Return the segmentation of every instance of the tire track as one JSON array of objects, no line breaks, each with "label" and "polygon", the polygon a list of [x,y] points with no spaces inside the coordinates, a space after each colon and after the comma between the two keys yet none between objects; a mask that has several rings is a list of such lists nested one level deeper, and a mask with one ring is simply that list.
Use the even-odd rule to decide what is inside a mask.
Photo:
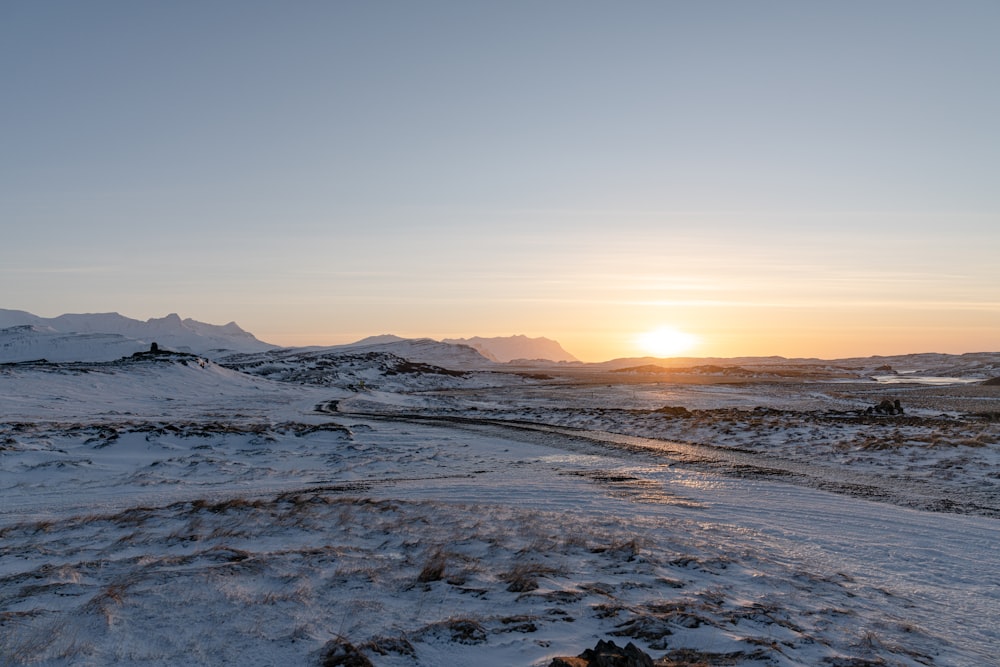
[{"label": "tire track", "polygon": [[423,424],[434,424],[484,432],[580,453],[613,451],[648,457],[660,463],[666,459],[672,465],[681,465],[741,478],[756,478],[790,483],[849,496],[926,511],[977,515],[1000,519],[1000,507],[991,499],[966,492],[960,497],[927,481],[857,472],[732,448],[670,441],[596,430],[579,429],[523,420],[505,420],[462,416],[344,410],[335,400],[317,406],[317,412],[377,420]]}]

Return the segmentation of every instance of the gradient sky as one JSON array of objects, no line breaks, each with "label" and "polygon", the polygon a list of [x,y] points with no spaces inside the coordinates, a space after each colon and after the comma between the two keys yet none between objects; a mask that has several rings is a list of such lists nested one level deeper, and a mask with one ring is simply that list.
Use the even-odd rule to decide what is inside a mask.
[{"label": "gradient sky", "polygon": [[926,1],[456,2],[46,1],[0,4],[0,306],[42,314],[116,311],[141,320],[174,312],[218,325],[233,320],[266,341],[287,345],[341,343],[380,333],[432,338],[523,334],[556,338],[573,354],[590,361],[638,355],[637,334],[668,325],[700,337],[691,355],[851,356],[1000,349],[1000,2]]}]

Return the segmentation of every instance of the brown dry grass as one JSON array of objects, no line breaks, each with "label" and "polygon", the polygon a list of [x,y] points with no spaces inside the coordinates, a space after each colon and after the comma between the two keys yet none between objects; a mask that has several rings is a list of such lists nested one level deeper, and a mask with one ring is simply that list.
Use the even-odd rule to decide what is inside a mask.
[{"label": "brown dry grass", "polygon": [[549,566],[533,562],[522,562],[516,564],[509,570],[500,575],[500,580],[508,584],[506,591],[521,593],[536,590],[539,586],[538,577],[557,574],[558,570]]},{"label": "brown dry grass", "polygon": [[447,554],[440,550],[436,550],[431,553],[417,578],[418,583],[429,583],[443,579],[448,560]]}]

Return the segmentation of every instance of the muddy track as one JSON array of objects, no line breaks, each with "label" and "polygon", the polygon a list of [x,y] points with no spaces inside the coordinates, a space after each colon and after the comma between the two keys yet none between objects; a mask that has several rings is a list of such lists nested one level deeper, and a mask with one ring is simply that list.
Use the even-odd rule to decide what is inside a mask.
[{"label": "muddy track", "polygon": [[969,514],[1000,518],[1000,506],[994,498],[966,492],[959,496],[926,480],[863,473],[797,460],[765,455],[735,448],[678,442],[593,430],[578,429],[522,420],[503,420],[471,417],[426,415],[414,413],[340,411],[340,406],[333,401],[316,406],[317,412],[369,419],[460,428],[582,453],[626,453],[646,457],[655,461],[734,477],[763,479],[792,483],[835,493],[927,511]]}]

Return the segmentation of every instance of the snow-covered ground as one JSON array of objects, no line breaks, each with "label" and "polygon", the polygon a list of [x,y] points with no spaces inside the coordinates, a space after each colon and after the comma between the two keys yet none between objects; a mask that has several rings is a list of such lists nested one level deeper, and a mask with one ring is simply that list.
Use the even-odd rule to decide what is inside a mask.
[{"label": "snow-covered ground", "polygon": [[[391,405],[363,394],[342,402],[341,409],[362,412],[395,411],[458,421],[471,419],[580,429],[595,437],[598,432],[613,432],[602,440],[626,446],[672,452],[677,460],[709,468],[741,466],[758,475],[769,472],[823,488],[839,487],[842,491],[890,499],[911,506],[1000,517],[1000,387],[889,385],[834,382],[750,383],[731,385],[652,384],[638,385],[537,385],[512,392],[466,389],[411,394],[406,404],[397,400]],[[868,414],[868,407],[899,396],[905,414]],[[616,435],[639,436],[629,441]]]},{"label": "snow-covered ground", "polygon": [[[0,665],[207,664],[319,664],[350,643],[376,665],[547,665],[555,655],[576,655],[603,639],[634,643],[654,657],[722,665],[997,665],[1000,522],[988,511],[929,511],[907,501],[922,495],[951,498],[969,487],[983,506],[996,480],[998,442],[987,391],[936,410],[934,394],[869,385],[793,384],[700,385],[564,383],[491,373],[450,375],[373,356],[371,369],[357,359],[339,375],[319,362],[296,372],[290,359],[257,376],[188,356],[86,365],[22,364],[0,368]],[[896,392],[908,410],[905,416],[860,415],[881,392]],[[908,492],[859,498],[857,480],[891,476]],[[835,494],[815,482],[826,475]]]}]

